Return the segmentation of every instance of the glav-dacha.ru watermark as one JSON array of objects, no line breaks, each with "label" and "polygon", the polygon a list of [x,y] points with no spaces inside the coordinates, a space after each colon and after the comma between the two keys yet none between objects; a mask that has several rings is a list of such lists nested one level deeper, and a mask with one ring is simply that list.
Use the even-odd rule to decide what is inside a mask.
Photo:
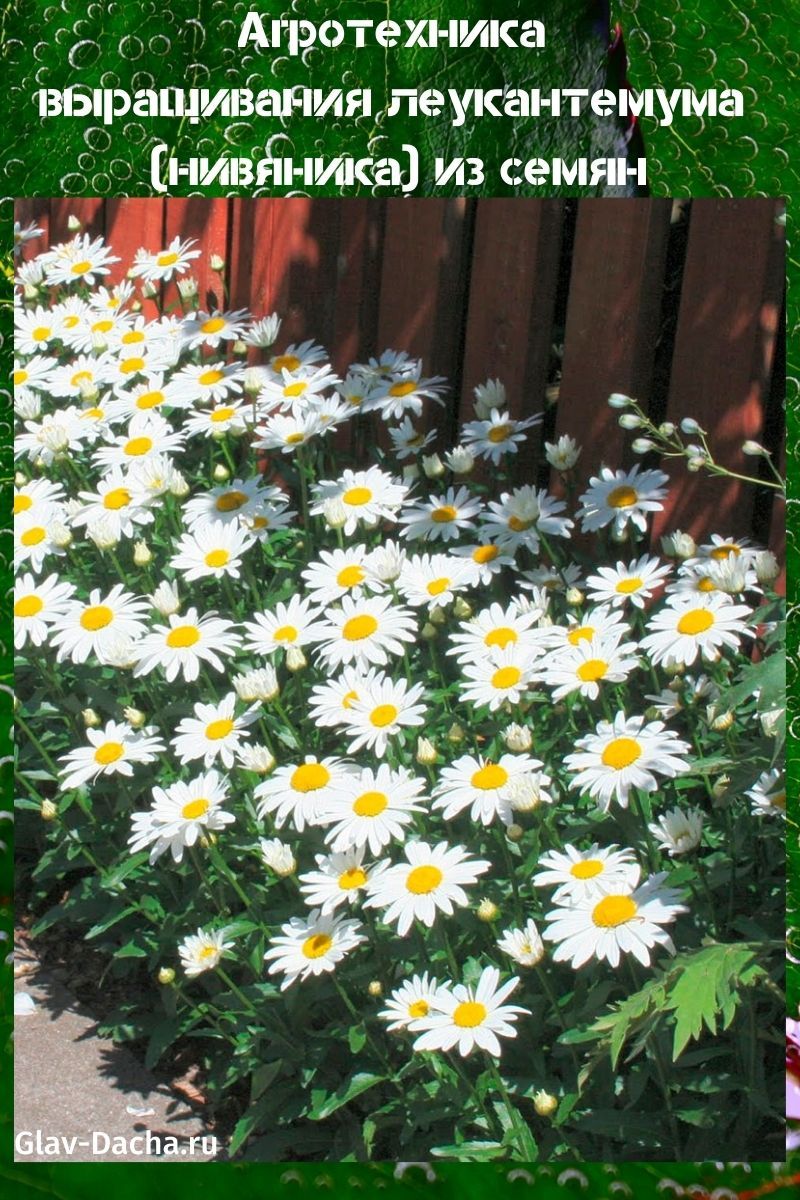
[{"label": "glav-dacha.ru watermark", "polygon": [[219,1149],[215,1135],[196,1135],[180,1137],[147,1131],[127,1136],[109,1134],[95,1129],[88,1137],[52,1135],[38,1129],[18,1131],[15,1137],[15,1160],[33,1157],[72,1157],[82,1160],[98,1156],[137,1157],[155,1156],[177,1158],[214,1157]]}]

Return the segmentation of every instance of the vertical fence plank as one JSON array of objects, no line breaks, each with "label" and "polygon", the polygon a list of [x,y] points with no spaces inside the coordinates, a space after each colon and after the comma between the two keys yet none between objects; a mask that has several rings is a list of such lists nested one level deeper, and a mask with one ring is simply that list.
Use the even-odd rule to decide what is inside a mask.
[{"label": "vertical fence plank", "polygon": [[71,197],[51,199],[49,236],[52,244],[68,241],[74,236],[68,229],[68,221],[71,216],[76,217],[81,223],[84,232],[88,233],[93,237],[105,235],[105,200],[98,198],[86,198]]},{"label": "vertical fence plank", "polygon": [[121,261],[113,265],[107,280],[113,284],[123,279],[133,262],[137,249],[142,248],[153,250],[160,249],[163,244],[165,212],[165,202],[159,198],[120,199],[110,199],[106,201],[105,225],[105,236],[115,255],[119,256]]},{"label": "vertical fence plank", "polygon": [[[757,461],[740,453],[743,441],[760,437],[780,312],[781,279],[775,273],[776,206],[774,199],[724,200],[701,199],[693,201],[680,307],[673,354],[667,414],[672,421],[692,416],[708,433],[715,458],[730,469],[752,475],[757,473]],[[747,484],[711,478],[704,472],[682,476],[680,488],[673,487],[669,505],[654,521],[654,538],[667,527],[680,528],[704,537],[711,529],[724,535],[748,535],[752,526],[754,489]]]},{"label": "vertical fence plank", "polygon": [[219,308],[225,307],[219,275],[210,268],[210,257],[215,254],[225,259],[228,242],[228,217],[230,200],[222,198],[211,199],[197,198],[171,198],[166,201],[164,235],[165,246],[177,235],[183,240],[194,238],[203,252],[201,257],[193,261],[190,273],[198,280],[200,305],[204,308],[215,302]]},{"label": "vertical fence plank", "polygon": [[664,263],[671,208],[670,200],[627,199],[608,202],[588,198],[579,204],[567,311],[562,378],[558,403],[556,434],[572,434],[586,447],[577,468],[582,484],[601,462],[617,468],[625,459],[625,440],[607,401],[613,391],[635,396],[647,406],[660,313]]},{"label": "vertical fence plank", "polygon": [[349,364],[379,353],[382,348],[377,345],[378,312],[376,300],[379,288],[385,212],[385,201],[352,199],[342,207],[336,285],[334,327],[331,349],[335,369],[342,375]]}]

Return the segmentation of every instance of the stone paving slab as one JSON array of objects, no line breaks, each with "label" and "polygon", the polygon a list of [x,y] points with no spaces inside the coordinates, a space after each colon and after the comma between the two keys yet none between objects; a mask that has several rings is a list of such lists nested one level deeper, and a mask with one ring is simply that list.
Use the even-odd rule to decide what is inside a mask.
[{"label": "stone paving slab", "polygon": [[[15,1071],[14,1088],[15,1160],[29,1162],[142,1162],[209,1161],[222,1156],[200,1118],[127,1050],[98,1035],[96,1019],[51,972],[26,949],[17,960],[24,970],[15,980],[15,996],[30,996],[34,1006],[28,1014],[15,1016]],[[30,1008],[30,1003],[21,998],[22,1007]]]}]

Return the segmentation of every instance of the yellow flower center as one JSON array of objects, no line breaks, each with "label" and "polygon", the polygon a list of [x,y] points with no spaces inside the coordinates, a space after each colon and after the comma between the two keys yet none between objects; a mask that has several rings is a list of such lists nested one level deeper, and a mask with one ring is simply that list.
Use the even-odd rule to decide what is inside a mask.
[{"label": "yellow flower center", "polygon": [[176,252],[163,252],[156,257],[156,265],[160,267],[167,267],[175,264],[179,258],[179,254]]},{"label": "yellow flower center", "polygon": [[738,557],[741,553],[741,547],[734,543],[717,545],[710,553],[710,557],[716,560],[724,560],[731,556]]},{"label": "yellow flower center", "polygon": [[21,544],[28,547],[40,544],[46,538],[46,530],[42,527],[31,527],[21,535]]},{"label": "yellow flower center", "polygon": [[451,505],[443,505],[434,509],[431,513],[431,518],[434,523],[442,524],[451,522],[457,518],[458,514],[456,508]]},{"label": "yellow flower center", "polygon": [[494,790],[502,787],[508,782],[509,776],[507,770],[498,764],[487,763],[472,775],[470,781],[472,786],[480,790]]},{"label": "yellow flower center", "polygon": [[123,744],[113,741],[109,741],[96,748],[94,756],[95,762],[100,765],[108,765],[117,761],[124,756],[124,748]]},{"label": "yellow flower center", "polygon": [[21,369],[13,372],[13,380],[14,386],[20,386],[26,382],[29,377],[29,373],[25,370]]},{"label": "yellow flower center", "polygon": [[430,1007],[427,1001],[422,998],[411,1003],[408,1007],[408,1016],[415,1019],[424,1017],[428,1014]]},{"label": "yellow flower center", "polygon": [[295,371],[301,364],[300,359],[293,355],[289,354],[276,356],[272,361],[272,367],[279,374],[282,370]]},{"label": "yellow flower center", "polygon": [[356,815],[364,817],[375,817],[384,811],[388,806],[388,797],[383,793],[375,791],[368,791],[357,797],[353,804],[353,811]]},{"label": "yellow flower center", "polygon": [[522,677],[522,672],[517,666],[508,666],[501,668],[494,672],[491,679],[491,683],[494,688],[501,690],[511,688],[518,684]]},{"label": "yellow flower center", "polygon": [[283,394],[285,398],[295,398],[303,394],[307,389],[308,385],[306,381],[300,380],[283,387]]},{"label": "yellow flower center", "polygon": [[582,641],[590,641],[593,637],[595,633],[594,627],[588,626],[574,627],[567,635],[567,640],[571,645],[576,646]]},{"label": "yellow flower center", "polygon": [[444,877],[442,871],[434,865],[424,865],[413,868],[408,875],[406,881],[406,889],[413,894],[418,895],[428,894],[435,890],[441,883]]},{"label": "yellow flower center", "polygon": [[226,322],[223,318],[217,317],[213,317],[204,322],[201,326],[201,332],[215,334],[225,327]]},{"label": "yellow flower center", "polygon": [[21,598],[15,602],[14,609],[14,616],[20,618],[27,618],[35,616],[44,609],[44,603],[38,595],[32,594]]},{"label": "yellow flower center", "polygon": [[93,264],[88,260],[82,260],[72,265],[71,269],[71,273],[77,276],[91,270]]},{"label": "yellow flower center", "polygon": [[707,631],[714,623],[714,615],[709,609],[700,608],[691,610],[682,615],[677,624],[677,632],[686,635],[695,636]]},{"label": "yellow flower center", "polygon": [[222,718],[211,722],[206,726],[205,735],[208,740],[215,741],[224,739],[232,732],[235,727],[235,722],[229,718]]},{"label": "yellow flower center", "polygon": [[343,627],[342,632],[344,638],[349,641],[360,641],[374,634],[378,628],[378,621],[370,614],[363,614],[347,620]]},{"label": "yellow flower center", "polygon": [[372,499],[373,493],[368,487],[357,486],[349,489],[343,493],[342,498],[343,502],[351,506],[361,506],[368,503]]},{"label": "yellow flower center", "polygon": [[121,339],[122,343],[127,345],[138,344],[145,340],[145,333],[141,330],[130,330],[123,335]]},{"label": "yellow flower center", "polygon": [[127,456],[136,457],[145,455],[152,449],[153,445],[152,439],[146,436],[139,436],[128,441],[124,448],[124,452]]},{"label": "yellow flower center", "polygon": [[216,956],[218,952],[217,947],[212,945],[205,945],[198,953],[197,958],[201,961],[206,961]]},{"label": "yellow flower center", "polygon": [[322,957],[329,951],[333,944],[333,940],[329,934],[318,933],[311,936],[304,941],[302,947],[302,952],[305,957],[309,959],[316,959]]},{"label": "yellow flower center", "polygon": [[187,820],[195,820],[205,815],[210,807],[210,803],[208,799],[204,798],[195,798],[183,806],[181,810],[182,817]]},{"label": "yellow flower center", "polygon": [[493,560],[499,555],[499,547],[492,545],[485,545],[476,548],[471,555],[473,561],[479,564],[484,564]]},{"label": "yellow flower center", "polygon": [[277,642],[287,642],[292,643],[298,638],[298,631],[295,626],[285,625],[275,629],[273,636],[273,640]]},{"label": "yellow flower center", "polygon": [[104,418],[105,414],[104,410],[95,406],[82,411],[81,415],[81,419],[95,419],[100,420]]},{"label": "yellow flower center", "polygon": [[216,498],[215,506],[218,511],[225,512],[229,512],[237,510],[247,503],[248,499],[247,495],[240,491],[234,490],[222,494]]},{"label": "yellow flower center", "polygon": [[111,624],[114,618],[114,613],[112,609],[105,605],[88,606],[82,613],[80,619],[80,623],[83,628],[88,631],[96,631],[104,628]]},{"label": "yellow flower center", "polygon": [[290,785],[293,790],[302,793],[306,793],[321,789],[329,783],[331,776],[330,771],[322,763],[305,763],[296,768],[291,777]]},{"label": "yellow flower center", "polygon": [[91,371],[85,370],[81,370],[72,375],[70,382],[72,386],[79,387],[81,383],[87,382],[91,382],[93,377]]},{"label": "yellow flower center", "polygon": [[367,881],[367,876],[364,870],[359,867],[352,867],[343,872],[339,877],[338,882],[339,889],[347,891],[353,890],[363,886]]},{"label": "yellow flower center", "polygon": [[206,565],[210,568],[219,568],[224,566],[230,561],[230,555],[228,550],[223,548],[218,548],[207,553],[204,560]]},{"label": "yellow flower center", "polygon": [[451,582],[448,577],[441,577],[432,581],[428,584],[426,589],[429,595],[434,596],[440,595],[447,590]]},{"label": "yellow flower center", "polygon": [[514,532],[522,532],[527,530],[535,524],[535,518],[525,519],[512,514],[507,523],[509,528]]},{"label": "yellow flower center", "polygon": [[642,753],[641,745],[634,739],[627,737],[621,737],[611,740],[602,752],[601,760],[604,765],[616,770],[621,770],[630,766],[639,759]]},{"label": "yellow flower center", "polygon": [[143,370],[145,366],[145,362],[144,358],[138,356],[134,356],[124,360],[120,364],[120,372],[124,375],[137,373]]},{"label": "yellow flower center", "polygon": [[353,702],[358,699],[358,694],[355,690],[351,690],[343,697],[341,702],[344,709],[348,711],[351,707]]},{"label": "yellow flower center", "polygon": [[786,807],[786,795],[785,791],[776,794],[769,798],[769,802],[773,806],[785,812]]},{"label": "yellow flower center", "polygon": [[629,578],[618,581],[615,587],[615,591],[619,594],[631,594],[641,589],[644,585],[644,581],[639,577],[629,577]]},{"label": "yellow flower center", "polygon": [[15,495],[13,503],[13,513],[15,516],[30,509],[33,505],[33,501],[31,497],[23,493]]},{"label": "yellow flower center", "polygon": [[509,644],[515,644],[518,640],[518,635],[516,631],[509,627],[498,627],[489,631],[484,638],[484,644],[487,646],[497,646],[504,648]]},{"label": "yellow flower center", "polygon": [[702,593],[710,593],[716,591],[716,586],[711,578],[707,576],[705,576],[698,579],[696,586],[697,590]]},{"label": "yellow flower center", "polygon": [[80,324],[80,317],[74,314],[65,318],[63,322],[65,329],[73,329]]},{"label": "yellow flower center", "polygon": [[156,407],[162,404],[166,398],[163,392],[156,390],[143,393],[136,398],[135,405],[139,410],[148,410]]},{"label": "yellow flower center", "polygon": [[581,664],[577,670],[577,675],[580,680],[584,682],[595,682],[605,676],[609,665],[606,661],[598,659],[590,659]]},{"label": "yellow flower center", "polygon": [[595,905],[592,911],[592,920],[596,927],[603,928],[613,928],[629,922],[635,915],[638,909],[636,902],[629,895],[609,895],[604,897]]},{"label": "yellow flower center", "polygon": [[103,319],[93,323],[90,330],[94,333],[108,333],[114,326],[114,321],[107,319]]},{"label": "yellow flower center", "polygon": [[236,412],[235,408],[229,406],[225,406],[214,410],[210,415],[210,421],[213,423],[221,423],[230,419]]},{"label": "yellow flower center", "polygon": [[212,386],[220,382],[224,377],[224,372],[214,369],[209,369],[201,374],[198,378],[198,382],[203,386]]},{"label": "yellow flower center", "polygon": [[392,385],[389,390],[389,395],[396,397],[404,397],[414,392],[418,385],[415,381],[410,381],[399,382]]},{"label": "yellow flower center", "polygon": [[106,493],[103,499],[103,504],[106,509],[115,511],[124,507],[130,503],[131,499],[131,493],[125,488],[121,487],[113,490]]},{"label": "yellow flower center", "polygon": [[49,327],[40,326],[33,329],[31,336],[34,341],[43,341],[48,339],[51,334],[51,328]]},{"label": "yellow flower center", "polygon": [[487,434],[487,439],[495,445],[507,439],[513,428],[510,424],[500,424],[491,428]]},{"label": "yellow flower center", "polygon": [[487,1015],[487,1009],[482,1003],[475,1001],[466,1001],[459,1004],[452,1013],[453,1024],[461,1028],[474,1028],[482,1024]]},{"label": "yellow flower center", "polygon": [[299,444],[305,441],[305,435],[302,431],[297,431],[286,435],[285,441],[287,445],[292,445]]},{"label": "yellow flower center", "polygon": [[603,861],[596,859],[586,859],[574,863],[570,868],[570,874],[577,879],[583,880],[593,878],[602,872],[604,868]]},{"label": "yellow flower center", "polygon": [[608,494],[607,502],[610,507],[617,508],[629,508],[636,504],[639,498],[636,490],[632,486],[623,485],[615,488]]},{"label": "yellow flower center", "polygon": [[352,588],[362,583],[365,577],[365,572],[361,566],[357,564],[353,564],[345,567],[337,574],[336,581],[338,586],[346,588]]},{"label": "yellow flower center", "polygon": [[382,728],[392,724],[396,719],[399,714],[398,708],[392,704],[382,704],[373,709],[370,715],[370,722],[374,727]]},{"label": "yellow flower center", "polygon": [[180,625],[171,629],[166,638],[166,644],[171,648],[187,648],[196,644],[200,639],[200,632],[195,626],[189,625]]}]

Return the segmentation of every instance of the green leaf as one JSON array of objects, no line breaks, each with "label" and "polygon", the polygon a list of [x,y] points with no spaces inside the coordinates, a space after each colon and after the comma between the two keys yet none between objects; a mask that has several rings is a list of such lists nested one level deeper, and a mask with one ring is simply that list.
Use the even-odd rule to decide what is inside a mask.
[{"label": "green leaf", "polygon": [[737,986],[747,968],[751,966],[755,957],[755,948],[747,944],[741,946],[715,944],[704,947],[692,954],[682,954],[682,968],[665,1007],[675,1010],[675,1025],[673,1047],[673,1061],[677,1059],[690,1040],[698,1040],[704,1025],[713,1036],[717,1031],[718,1018],[722,1017],[722,1025],[725,1029],[733,1018],[738,1001]]},{"label": "green leaf", "polygon": [[439,1158],[452,1158],[462,1161],[489,1161],[507,1156],[507,1149],[503,1144],[493,1141],[466,1141],[461,1143],[437,1146],[431,1149],[432,1156]]},{"label": "green leaf", "polygon": [[365,1028],[363,1024],[351,1026],[348,1032],[348,1042],[350,1050],[354,1054],[358,1054],[363,1048],[366,1042],[367,1037]]},{"label": "green leaf", "polygon": [[308,1114],[309,1118],[313,1120],[324,1120],[337,1110],[377,1084],[384,1081],[385,1076],[363,1072],[356,1074],[346,1081],[332,1094],[327,1094],[314,1102]]}]

